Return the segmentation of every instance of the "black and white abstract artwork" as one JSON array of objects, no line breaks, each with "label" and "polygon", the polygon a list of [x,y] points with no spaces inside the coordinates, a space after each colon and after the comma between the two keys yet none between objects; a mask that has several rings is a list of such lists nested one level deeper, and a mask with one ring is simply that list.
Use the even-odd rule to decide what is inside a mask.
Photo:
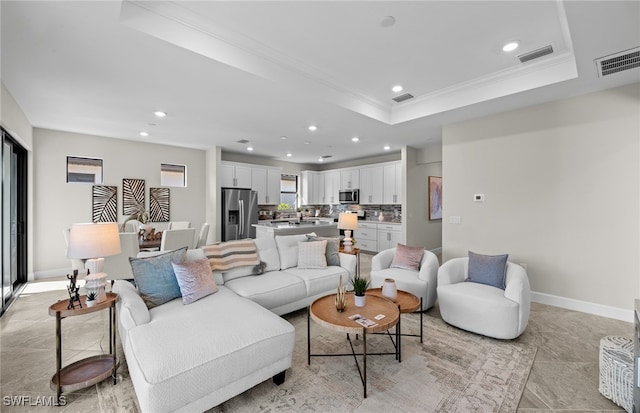
[{"label": "black and white abstract artwork", "polygon": [[141,179],[137,179],[123,178],[123,215],[128,216],[134,215],[142,213],[146,210],[145,205],[145,180]]},{"label": "black and white abstract artwork", "polygon": [[170,222],[170,192],[169,188],[149,188],[150,202],[150,222]]},{"label": "black and white abstract artwork", "polygon": [[92,220],[94,223],[105,222],[117,222],[117,186],[112,186],[94,185],[92,189]]}]

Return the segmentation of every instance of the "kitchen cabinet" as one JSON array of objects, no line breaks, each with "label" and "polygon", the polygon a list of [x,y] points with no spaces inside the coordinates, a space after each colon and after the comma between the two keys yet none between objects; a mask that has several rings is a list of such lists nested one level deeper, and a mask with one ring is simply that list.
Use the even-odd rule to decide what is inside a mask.
[{"label": "kitchen cabinet", "polygon": [[378,225],[376,223],[372,223],[364,222],[362,220],[358,222],[358,227],[353,233],[353,237],[356,241],[356,247],[363,251],[376,252],[378,251],[378,243],[377,239],[378,235],[377,230]]},{"label": "kitchen cabinet", "polygon": [[360,168],[350,168],[348,169],[344,169],[340,171],[340,182],[339,189],[343,190],[348,189],[360,189]]},{"label": "kitchen cabinet", "polygon": [[276,168],[256,166],[251,166],[251,177],[252,189],[257,192],[258,200],[258,204],[263,205],[276,205],[280,203],[280,184],[281,168]]},{"label": "kitchen cabinet", "polygon": [[398,243],[402,242],[402,229],[400,225],[386,224],[377,224],[377,251],[383,251],[383,250],[396,247]]},{"label": "kitchen cabinet", "polygon": [[329,171],[323,172],[324,178],[324,193],[322,201],[323,204],[335,204],[339,203],[340,178],[340,174],[337,170],[335,171]]},{"label": "kitchen cabinet", "polygon": [[325,177],[323,173],[315,171],[301,171],[302,183],[302,201],[301,205],[316,205],[324,203],[325,189]]},{"label": "kitchen cabinet", "polygon": [[237,163],[222,161],[221,164],[221,187],[226,188],[244,188],[248,189],[252,188],[251,177],[252,173],[250,165],[246,164]]},{"label": "kitchen cabinet", "polygon": [[402,195],[402,181],[401,166],[399,162],[393,162],[395,163],[386,164],[383,168],[383,204],[400,204]]},{"label": "kitchen cabinet", "polygon": [[360,168],[359,178],[360,194],[360,204],[383,204],[383,166],[369,166],[367,167]]}]

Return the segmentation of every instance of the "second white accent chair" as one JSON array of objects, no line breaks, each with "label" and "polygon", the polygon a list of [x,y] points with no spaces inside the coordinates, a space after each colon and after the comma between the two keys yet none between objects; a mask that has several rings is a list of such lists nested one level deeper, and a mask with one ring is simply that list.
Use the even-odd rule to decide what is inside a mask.
[{"label": "second white accent chair", "polygon": [[105,257],[104,260],[104,271],[107,275],[107,279],[111,280],[122,279],[134,279],[129,259],[131,257],[136,258],[139,252],[139,243],[137,234],[132,232],[122,232],[118,235],[120,236],[121,253],[113,256]]},{"label": "second white accent chair", "polygon": [[200,233],[197,240],[195,248],[200,248],[205,245],[207,245],[208,231],[209,233],[210,224],[206,223],[204,223],[201,228]]},{"label": "second white accent chair", "polygon": [[425,250],[418,271],[399,268],[390,268],[396,252],[396,248],[393,248],[381,251],[372,258],[371,265],[371,288],[376,288],[381,287],[386,277],[395,279],[397,289],[407,291],[422,299],[423,311],[432,307],[436,300],[437,276],[439,264],[437,256],[429,250]]},{"label": "second white accent chair", "polygon": [[168,225],[167,229],[171,230],[178,229],[184,229],[191,228],[191,223],[188,221],[170,221]]},{"label": "second white accent chair", "polygon": [[185,229],[168,229],[162,232],[161,245],[159,250],[164,251],[174,250],[186,246],[190,249],[193,249],[194,245],[195,235],[195,228],[187,228]]}]

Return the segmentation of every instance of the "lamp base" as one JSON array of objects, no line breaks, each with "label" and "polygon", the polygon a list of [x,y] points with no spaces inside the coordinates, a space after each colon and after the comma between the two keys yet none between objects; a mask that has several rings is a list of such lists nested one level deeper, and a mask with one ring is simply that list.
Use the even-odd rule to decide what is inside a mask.
[{"label": "lamp base", "polygon": [[102,273],[104,269],[104,258],[96,258],[92,259],[88,259],[85,264],[85,268],[89,270],[90,274],[93,274]]},{"label": "lamp base", "polygon": [[106,278],[107,274],[103,272],[97,273],[90,273],[85,279],[85,288],[87,292],[94,292],[97,296],[96,300],[98,303],[106,301],[107,298],[105,289],[106,285]]},{"label": "lamp base", "polygon": [[343,241],[344,251],[351,252],[352,250],[352,240],[351,236],[352,232],[351,230],[345,230],[345,237]]}]

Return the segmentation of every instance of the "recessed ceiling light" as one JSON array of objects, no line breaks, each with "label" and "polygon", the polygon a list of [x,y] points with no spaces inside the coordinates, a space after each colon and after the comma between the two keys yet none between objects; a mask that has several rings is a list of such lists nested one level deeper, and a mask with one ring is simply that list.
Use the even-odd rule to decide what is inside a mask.
[{"label": "recessed ceiling light", "polygon": [[166,112],[160,111],[156,111],[155,110],[154,115],[159,118],[164,118],[167,114]]},{"label": "recessed ceiling light", "polygon": [[283,140],[285,140],[289,138],[286,136],[283,136],[279,137]]},{"label": "recessed ceiling light", "polygon": [[396,20],[394,16],[386,16],[380,21],[380,25],[383,27],[390,27],[394,25]]},{"label": "recessed ceiling light", "polygon": [[324,160],[322,157],[318,159],[318,162],[323,162]]},{"label": "recessed ceiling light", "polygon": [[390,146],[389,145],[385,145],[383,149],[386,150],[390,150]]},{"label": "recessed ceiling light", "polygon": [[502,48],[502,50],[505,52],[510,52],[516,50],[519,46],[519,42],[515,41],[513,41],[506,43]]},{"label": "recessed ceiling light", "polygon": [[150,134],[147,132],[143,131],[138,134],[141,136],[146,137]]},{"label": "recessed ceiling light", "polygon": [[287,153],[286,154],[287,157],[291,157],[292,155],[293,154],[289,152]]},{"label": "recessed ceiling light", "polygon": [[401,85],[396,85],[392,87],[392,91],[397,93],[403,91],[403,86]]},{"label": "recessed ceiling light", "polygon": [[305,141],[304,144],[306,145],[308,145],[312,142],[308,141]]},{"label": "recessed ceiling light", "polygon": [[255,149],[251,146],[248,146],[247,149],[247,151],[252,151]]},{"label": "recessed ceiling light", "polygon": [[354,142],[358,142],[360,140],[359,137],[353,137],[350,139]]},{"label": "recessed ceiling light", "polygon": [[315,131],[317,130],[317,126],[313,125],[310,125],[308,128],[309,131]]}]

